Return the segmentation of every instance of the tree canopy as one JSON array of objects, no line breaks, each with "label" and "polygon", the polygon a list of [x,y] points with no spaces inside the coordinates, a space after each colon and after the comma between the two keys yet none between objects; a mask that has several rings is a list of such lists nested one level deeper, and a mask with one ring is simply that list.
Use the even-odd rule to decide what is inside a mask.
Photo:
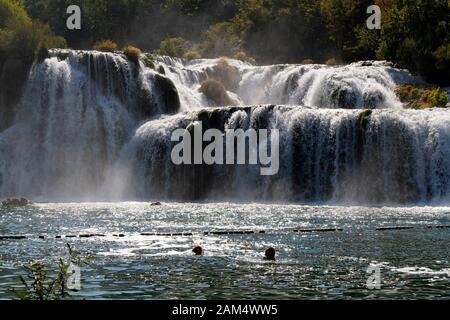
[{"label": "tree canopy", "polygon": [[[397,63],[401,66],[422,74],[427,80],[448,84],[450,71],[450,1],[446,0],[236,0],[229,0],[0,0],[0,24],[2,31],[7,20],[2,18],[9,9],[21,27],[33,23],[41,23],[50,27],[38,28],[48,35],[50,31],[64,37],[71,48],[92,48],[93,44],[101,40],[110,39],[122,47],[133,45],[143,50],[184,56],[188,51],[190,56],[214,57],[223,55],[232,56],[242,52],[262,63],[299,63],[306,59],[321,63],[333,57],[339,63],[371,59],[386,59]],[[82,28],[79,32],[66,29],[67,7],[73,4],[80,5],[82,12]],[[366,26],[367,8],[375,3],[382,8],[382,30],[369,30]]]}]

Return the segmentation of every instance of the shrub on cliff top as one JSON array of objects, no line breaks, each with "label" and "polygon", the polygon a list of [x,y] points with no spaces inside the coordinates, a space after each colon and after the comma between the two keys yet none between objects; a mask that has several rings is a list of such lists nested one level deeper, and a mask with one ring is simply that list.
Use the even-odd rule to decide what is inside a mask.
[{"label": "shrub on cliff top", "polygon": [[201,86],[199,90],[202,93],[211,101],[217,106],[223,106],[232,105],[233,103],[226,90],[223,84],[219,80],[213,79],[209,79],[202,82]]},{"label": "shrub on cliff top", "polygon": [[326,60],[325,64],[329,66],[333,66],[337,64],[337,62],[335,58],[331,58],[327,60]]},{"label": "shrub on cliff top", "polygon": [[139,60],[142,53],[140,49],[137,48],[132,46],[128,46],[128,47],[124,49],[124,53],[128,60],[133,62],[137,64],[139,63]]},{"label": "shrub on cliff top", "polygon": [[239,70],[235,67],[229,64],[227,57],[223,57],[218,60],[216,65],[207,71],[210,78],[218,79],[224,86],[227,90],[234,91],[237,89],[241,78]]},{"label": "shrub on cliff top", "polygon": [[103,52],[113,52],[117,50],[118,46],[116,43],[111,40],[103,40],[96,42],[94,45],[94,50],[100,51]]}]

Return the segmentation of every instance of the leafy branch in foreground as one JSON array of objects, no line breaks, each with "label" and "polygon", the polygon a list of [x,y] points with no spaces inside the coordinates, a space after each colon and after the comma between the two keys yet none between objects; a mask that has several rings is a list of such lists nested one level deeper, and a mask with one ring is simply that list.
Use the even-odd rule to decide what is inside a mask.
[{"label": "leafy branch in foreground", "polygon": [[50,269],[47,265],[39,263],[35,263],[29,266],[23,266],[27,273],[26,277],[22,276],[20,278],[21,284],[23,285],[24,289],[20,291],[16,290],[11,290],[19,300],[58,300],[71,297],[70,296],[69,292],[77,290],[75,290],[68,288],[67,283],[70,277],[69,268],[71,264],[78,266],[87,265],[85,259],[89,259],[92,257],[81,257],[79,253],[73,250],[71,246],[67,243],[68,253],[69,253],[67,262],[62,259],[59,260],[58,266],[58,270],[54,278],[53,276],[52,278]]}]

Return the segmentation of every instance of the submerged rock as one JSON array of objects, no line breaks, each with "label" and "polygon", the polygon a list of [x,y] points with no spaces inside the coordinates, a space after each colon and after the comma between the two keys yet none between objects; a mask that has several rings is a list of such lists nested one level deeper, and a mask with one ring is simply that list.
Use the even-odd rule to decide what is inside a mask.
[{"label": "submerged rock", "polygon": [[1,205],[7,207],[5,206],[20,207],[26,206],[31,204],[33,203],[29,200],[24,198],[9,198],[1,202]]}]

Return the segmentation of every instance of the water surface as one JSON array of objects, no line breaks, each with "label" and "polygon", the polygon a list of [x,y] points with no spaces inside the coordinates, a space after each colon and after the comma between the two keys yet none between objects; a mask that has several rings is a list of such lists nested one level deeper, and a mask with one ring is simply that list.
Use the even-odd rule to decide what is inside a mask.
[{"label": "water surface", "polygon": [[[69,243],[84,255],[92,255],[96,258],[82,269],[82,290],[72,297],[92,299],[128,298],[147,299],[312,299],[391,298],[395,299],[450,298],[450,228],[435,228],[450,225],[450,207],[365,207],[208,203],[165,203],[161,206],[152,206],[148,203],[84,203],[80,204],[39,204],[24,208],[10,209],[0,208],[0,235],[26,235],[26,240],[0,240],[0,298],[14,298],[9,290],[20,285],[18,276],[24,273],[23,266],[37,261],[51,265],[56,269],[57,259],[68,256],[65,244]],[[381,290],[370,290],[365,286],[369,275],[366,271],[371,264],[381,268]],[[270,244],[278,250],[276,262],[263,261],[263,252]],[[340,228],[344,231],[297,233],[293,229],[314,229],[318,228]],[[142,236],[143,232],[166,233],[189,232],[193,236]],[[224,230],[256,232],[251,234],[206,235],[203,233]],[[191,250],[194,245],[202,245],[206,254],[201,257],[192,257]],[[380,231],[375,229],[389,226],[410,226],[414,229]],[[66,235],[93,234],[104,234],[104,237],[80,238],[65,238]]]}]

